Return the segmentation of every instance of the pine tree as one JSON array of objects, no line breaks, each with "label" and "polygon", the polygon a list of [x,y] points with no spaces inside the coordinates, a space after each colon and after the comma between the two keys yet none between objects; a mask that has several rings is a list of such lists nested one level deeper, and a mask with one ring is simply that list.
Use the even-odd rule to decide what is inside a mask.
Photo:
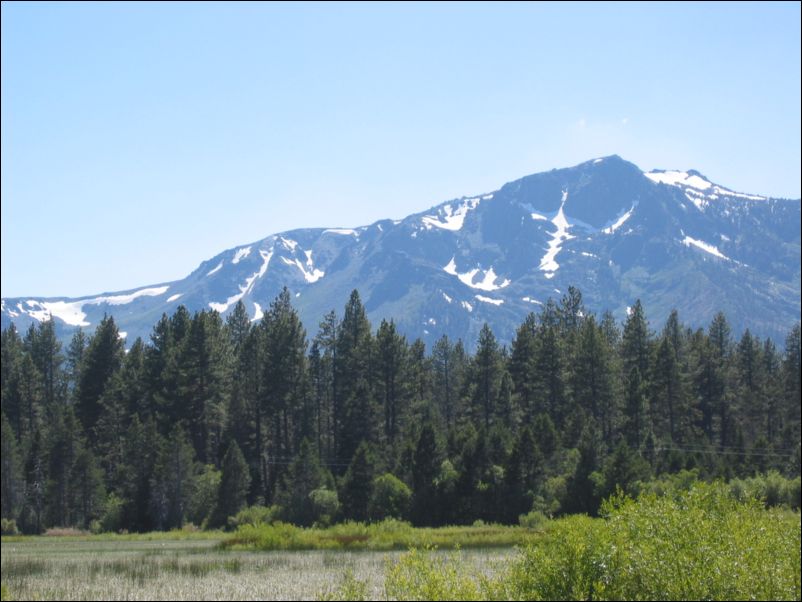
[{"label": "pine tree", "polygon": [[613,375],[610,363],[611,350],[607,346],[603,336],[596,324],[594,316],[584,320],[578,331],[574,367],[572,374],[571,384],[575,402],[598,422],[602,427],[603,439],[610,442],[617,412],[613,384]]},{"label": "pine tree", "polygon": [[178,364],[178,394],[183,411],[181,417],[185,419],[197,458],[203,464],[219,465],[224,415],[230,384],[230,346],[219,315],[216,311],[205,311],[194,314]]},{"label": "pine tree", "polygon": [[[292,456],[297,446],[298,419],[306,394],[306,335],[297,313],[291,305],[289,290],[285,287],[271,304],[259,327],[263,334],[262,339],[263,351],[262,384],[260,389],[262,409],[271,418],[268,454],[274,458],[287,458]],[[273,490],[281,471],[273,470],[268,484],[269,492]]]},{"label": "pine tree", "polygon": [[102,471],[98,466],[95,457],[90,450],[80,445],[75,457],[75,462],[70,476],[75,488],[74,515],[73,523],[87,529],[90,525],[91,521],[99,517],[102,511],[105,494]]},{"label": "pine tree", "polygon": [[414,454],[412,473],[413,486],[412,511],[413,522],[417,525],[430,525],[434,523],[432,510],[436,505],[436,485],[435,480],[439,471],[439,452],[435,437],[435,433],[431,423],[427,420],[422,427]]},{"label": "pine tree", "polygon": [[340,497],[342,504],[342,514],[345,519],[364,522],[368,519],[368,504],[372,495],[372,487],[375,470],[375,460],[368,444],[363,441],[357,449],[345,475],[340,492]]},{"label": "pine tree", "polygon": [[450,429],[454,427],[456,415],[456,405],[458,387],[456,382],[452,357],[454,352],[451,344],[447,336],[443,335],[435,344],[432,351],[433,384],[434,402],[444,420],[446,429]]},{"label": "pine tree", "polygon": [[393,446],[398,435],[406,413],[408,401],[404,383],[407,350],[405,339],[397,333],[394,322],[382,321],[376,336],[376,355],[375,366],[377,373],[377,397],[383,407],[384,421],[383,435],[386,441]]},{"label": "pine tree", "polygon": [[121,367],[123,355],[123,345],[116,325],[112,317],[104,316],[91,339],[84,355],[77,393],[76,411],[90,442],[94,444],[94,429],[101,412],[100,399],[110,378]]},{"label": "pine tree", "polygon": [[340,460],[349,460],[365,435],[364,427],[368,426],[367,433],[373,429],[365,422],[373,422],[371,409],[373,395],[370,370],[371,364],[372,340],[369,323],[358,293],[355,289],[346,305],[343,319],[339,328],[336,346],[337,352],[335,363],[336,394],[335,417],[337,455]]},{"label": "pine tree", "polygon": [[633,365],[627,378],[625,403],[624,408],[625,421],[624,432],[628,445],[634,449],[640,449],[644,442],[647,431],[646,414],[645,386],[641,378],[637,365]]},{"label": "pine tree", "polygon": [[480,332],[477,351],[472,365],[470,379],[473,391],[473,401],[477,411],[477,418],[483,421],[484,425],[488,429],[496,414],[496,404],[498,397],[502,374],[502,363],[498,343],[486,322]]},{"label": "pine tree", "polygon": [[0,443],[2,450],[0,457],[0,498],[2,502],[0,506],[0,516],[5,519],[16,519],[19,513],[24,491],[24,483],[21,472],[21,465],[17,442],[12,428],[4,413],[2,413],[2,429]]},{"label": "pine tree", "polygon": [[310,496],[313,491],[323,488],[327,488],[331,483],[324,470],[319,463],[317,455],[311,443],[307,440],[303,440],[297,455],[282,478],[276,497],[276,502],[281,506],[284,519],[301,526],[310,526],[318,518],[313,501]]},{"label": "pine tree", "polygon": [[783,363],[783,371],[784,405],[783,412],[785,423],[783,429],[783,447],[799,450],[800,436],[800,406],[802,397],[800,381],[800,376],[802,352],[800,348],[800,324],[797,322],[787,336],[785,348],[785,357]]},{"label": "pine tree", "polygon": [[30,356],[42,377],[43,391],[43,401],[46,408],[51,408],[58,402],[63,401],[66,381],[62,368],[64,357],[61,353],[61,344],[56,335],[54,319],[50,315],[47,320],[40,322],[37,328],[31,327],[25,340]]},{"label": "pine tree", "polygon": [[530,424],[536,414],[535,402],[538,385],[536,378],[537,338],[537,316],[533,313],[529,313],[521,326],[517,329],[515,337],[512,342],[512,350],[509,369],[515,386],[515,392],[517,400],[523,419],[524,424]]},{"label": "pine tree", "polygon": [[229,446],[222,463],[222,476],[220,482],[215,523],[224,526],[227,518],[234,515],[247,505],[247,497],[250,487],[250,477],[249,470],[242,453],[236,442],[232,441]]},{"label": "pine tree", "polygon": [[55,422],[49,435],[48,448],[48,459],[46,497],[48,519],[49,525],[68,526],[75,524],[74,519],[76,515],[76,484],[73,478],[73,473],[78,455],[83,449],[80,425],[73,412],[71,407],[67,406],[62,409],[54,416]]},{"label": "pine tree", "polygon": [[169,436],[163,443],[157,457],[150,484],[151,510],[156,528],[162,529],[181,528],[184,524],[194,490],[194,482],[197,471],[192,445],[188,441],[186,432],[180,425],[173,428]]},{"label": "pine tree", "polygon": [[538,491],[540,482],[544,471],[544,461],[542,453],[536,444],[531,428],[523,427],[520,432],[507,462],[505,472],[505,490],[504,519],[508,522],[513,523],[517,521],[519,515],[526,513],[531,509],[534,498]]}]

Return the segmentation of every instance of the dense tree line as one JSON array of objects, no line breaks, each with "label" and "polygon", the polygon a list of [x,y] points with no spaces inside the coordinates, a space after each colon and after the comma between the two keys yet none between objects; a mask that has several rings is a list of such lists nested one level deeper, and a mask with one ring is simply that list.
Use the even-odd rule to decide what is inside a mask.
[{"label": "dense tree line", "polygon": [[33,533],[55,526],[141,531],[179,527],[188,522],[219,527],[245,506],[273,506],[283,519],[302,524],[345,519],[374,520],[394,515],[422,525],[469,523],[477,520],[511,522],[532,509],[549,513],[596,512],[600,499],[622,486],[663,473],[696,467],[703,476],[744,476],[771,469],[798,476],[800,469],[800,326],[794,325],[782,351],[747,332],[734,341],[724,314],[718,314],[707,330],[685,328],[674,311],[659,332],[652,331],[639,301],[621,326],[607,313],[598,318],[585,310],[580,292],[572,288],[559,303],[550,301],[519,326],[510,348],[501,346],[487,325],[481,330],[474,355],[443,335],[428,355],[422,340],[409,341],[387,320],[373,332],[357,292],[353,291],[342,316],[329,312],[310,341],[285,288],[259,322],[252,322],[241,302],[224,321],[216,311],[189,312],[183,306],[158,321],[147,343],[137,338],[126,352],[113,317],[105,317],[90,337],[78,330],[66,350],[57,340],[52,320],[39,323],[20,336],[13,325],[2,332],[2,517]]}]

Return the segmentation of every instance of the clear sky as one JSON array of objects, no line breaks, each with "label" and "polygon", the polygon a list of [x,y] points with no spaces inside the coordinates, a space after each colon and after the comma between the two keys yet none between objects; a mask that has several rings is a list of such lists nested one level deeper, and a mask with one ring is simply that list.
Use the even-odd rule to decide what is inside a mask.
[{"label": "clear sky", "polygon": [[2,2],[2,296],[77,296],[132,288],[185,277],[204,260],[225,249],[295,227],[363,225],[385,217],[398,218],[458,196],[481,193],[528,174],[615,153],[645,168],[697,169],[712,180],[738,191],[800,198],[800,3],[542,4],[267,4],[205,3],[87,4]]}]

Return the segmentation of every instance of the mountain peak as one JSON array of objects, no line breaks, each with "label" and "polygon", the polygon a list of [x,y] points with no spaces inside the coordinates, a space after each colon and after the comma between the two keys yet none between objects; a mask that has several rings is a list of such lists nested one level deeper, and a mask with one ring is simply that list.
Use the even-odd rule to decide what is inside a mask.
[{"label": "mountain peak", "polygon": [[372,322],[392,317],[401,331],[430,344],[444,334],[472,346],[483,323],[488,322],[502,342],[509,342],[517,325],[534,306],[562,296],[570,285],[580,288],[589,311],[610,310],[621,319],[637,297],[656,312],[649,317],[657,325],[675,308],[695,325],[705,326],[716,311],[725,310],[735,331],[748,326],[753,333],[781,337],[800,314],[800,203],[792,201],[753,202],[766,197],[736,193],[714,183],[696,170],[654,170],[646,172],[616,154],[520,178],[491,193],[454,199],[400,220],[383,220],[358,228],[306,228],[271,234],[261,240],[228,249],[207,260],[183,280],[133,290],[78,298],[3,298],[0,313],[3,328],[14,322],[20,331],[52,314],[61,337],[67,340],[76,326],[94,328],[105,313],[112,314],[129,341],[148,336],[159,317],[183,304],[191,311],[212,310],[228,313],[241,300],[255,321],[285,285],[292,291],[293,301],[306,325],[315,325],[330,309],[344,306],[352,289],[359,289]]}]

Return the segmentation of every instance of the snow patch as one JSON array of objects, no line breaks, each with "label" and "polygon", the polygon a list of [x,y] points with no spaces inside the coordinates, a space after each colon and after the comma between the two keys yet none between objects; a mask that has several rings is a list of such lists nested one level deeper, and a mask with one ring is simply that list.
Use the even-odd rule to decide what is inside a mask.
[{"label": "snow patch", "polygon": [[768,198],[763,196],[757,195],[751,195],[743,193],[739,193],[716,185],[713,189],[718,193],[723,196],[742,198],[750,200],[765,200]]},{"label": "snow patch", "polygon": [[244,297],[252,288],[256,280],[262,277],[266,272],[271,258],[273,254],[273,247],[267,252],[260,250],[259,252],[262,259],[263,263],[259,270],[249,277],[244,284],[239,286],[240,292],[230,297],[223,303],[217,303],[211,302],[208,304],[210,308],[215,310],[222,314],[232,305]]},{"label": "snow patch", "polygon": [[602,233],[611,234],[623,225],[631,216],[637,204],[636,201],[629,210],[620,215],[613,223],[606,227],[602,229]]},{"label": "snow patch", "polygon": [[294,252],[299,244],[295,241],[290,239],[286,239],[283,237],[278,237],[281,241],[283,246],[287,249]]},{"label": "snow patch", "polygon": [[[325,275],[325,273],[318,269],[307,270],[303,263],[298,259],[291,260],[281,256],[282,261],[286,264],[292,266],[296,266],[301,272],[305,280],[309,283],[314,283]],[[311,261],[311,251],[308,256],[307,267]]]},{"label": "snow patch", "polygon": [[579,253],[583,256],[593,258],[598,258],[598,256],[592,253],[586,252],[582,251],[584,252]]},{"label": "snow patch", "polygon": [[535,304],[542,305],[543,305],[543,303],[535,299],[526,296],[522,298],[523,301]]},{"label": "snow patch", "polygon": [[545,221],[549,221],[547,217],[539,213],[533,212],[531,214],[532,219],[537,221],[540,220]]},{"label": "snow patch", "polygon": [[731,239],[727,236],[723,234],[720,234],[720,237],[722,241],[729,242]]},{"label": "snow patch", "polygon": [[436,325],[436,319],[432,318],[429,318],[427,322],[427,324],[432,325]]},{"label": "snow patch", "polygon": [[264,317],[264,313],[259,303],[253,302],[254,308],[254,316],[251,320],[251,322],[259,320]]},{"label": "snow patch", "polygon": [[141,289],[125,295],[100,296],[95,298],[69,302],[63,301],[51,302],[47,301],[27,300],[26,303],[30,309],[24,309],[18,305],[22,312],[41,322],[47,320],[50,315],[63,321],[67,324],[74,326],[87,326],[91,324],[85,320],[86,314],[81,309],[86,305],[98,305],[102,304],[121,305],[129,303],[142,296],[157,296],[163,294],[170,288],[166,286]]},{"label": "snow patch", "polygon": [[706,198],[702,195],[696,196],[699,194],[690,194],[695,191],[686,190],[685,194],[686,198],[694,204],[698,210],[703,211],[707,207],[708,203]]},{"label": "snow patch", "polygon": [[211,276],[222,268],[224,262],[221,260],[219,264],[217,266],[207,273],[207,276]]},{"label": "snow patch", "polygon": [[568,196],[567,190],[562,192],[562,199],[560,207],[556,215],[551,221],[557,229],[552,233],[552,239],[548,242],[549,246],[547,251],[541,260],[539,267],[541,271],[547,272],[545,276],[550,279],[559,268],[559,264],[556,261],[556,257],[562,248],[562,243],[576,237],[569,234],[567,230],[571,227],[566,218],[563,209]]},{"label": "snow patch", "polygon": [[446,293],[442,292],[443,297],[449,304],[452,303],[452,298],[447,295]]},{"label": "snow patch", "polygon": [[121,339],[125,339],[127,336],[127,332],[125,331],[118,331],[118,337]]},{"label": "snow patch", "polygon": [[473,308],[471,304],[466,301],[462,301],[461,303],[462,307],[466,309],[468,312],[472,312],[473,310]]},{"label": "snow patch", "polygon": [[645,176],[656,183],[660,183],[677,186],[687,186],[701,190],[706,190],[713,186],[712,183],[697,175],[690,175],[686,172],[673,170],[671,171],[655,171],[643,173]]},{"label": "snow patch", "polygon": [[[495,284],[499,277],[495,273],[492,266],[487,270],[483,271],[479,267],[464,273],[459,273],[456,268],[455,257],[452,256],[450,262],[442,269],[447,273],[458,277],[458,279],[469,287],[481,290],[490,291],[498,290],[507,286],[512,282],[508,279],[504,279],[500,284]],[[475,278],[481,273],[481,280],[474,282]]]},{"label": "snow patch", "polygon": [[347,235],[358,236],[357,231],[353,229],[341,228],[330,228],[323,231],[324,234],[328,233],[342,235]]},{"label": "snow patch", "polygon": [[237,264],[242,259],[246,257],[250,254],[251,250],[251,245],[240,249],[236,251],[234,258],[232,260],[232,264]]},{"label": "snow patch", "polygon": [[477,198],[464,200],[455,210],[452,204],[447,204],[439,210],[437,215],[431,215],[423,216],[421,220],[427,230],[433,227],[454,231],[460,230],[463,226],[465,218],[470,210],[475,209],[481,199]]},{"label": "snow patch", "polygon": [[499,299],[494,299],[480,295],[476,294],[475,298],[482,302],[492,304],[497,306],[503,304],[504,302],[503,300]]},{"label": "snow patch", "polygon": [[684,245],[689,247],[692,245],[708,253],[720,258],[729,260],[729,258],[721,253],[716,246],[712,245],[700,240],[698,240],[686,235],[684,239],[681,241]]},{"label": "snow patch", "polygon": [[170,303],[176,300],[182,296],[182,295],[183,294],[179,293],[169,297],[167,300],[168,303]]}]

